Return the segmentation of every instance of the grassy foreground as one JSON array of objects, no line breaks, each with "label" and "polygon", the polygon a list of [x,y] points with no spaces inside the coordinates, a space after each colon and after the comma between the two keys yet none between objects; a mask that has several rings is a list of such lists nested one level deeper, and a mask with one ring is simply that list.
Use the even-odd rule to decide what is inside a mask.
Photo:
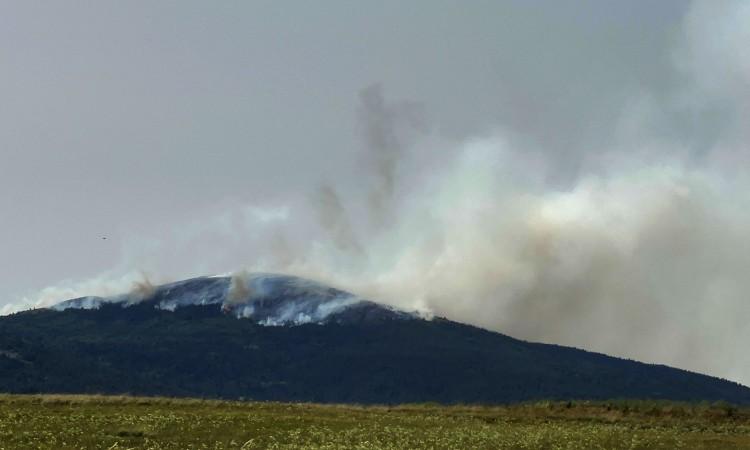
[{"label": "grassy foreground", "polygon": [[359,406],[236,402],[182,399],[103,396],[21,395],[0,395],[0,449],[263,449],[267,448],[380,449],[653,449],[695,448],[717,449],[750,448],[750,410],[723,405],[694,405],[656,402],[564,403],[539,403],[500,407],[420,405],[364,407]]}]

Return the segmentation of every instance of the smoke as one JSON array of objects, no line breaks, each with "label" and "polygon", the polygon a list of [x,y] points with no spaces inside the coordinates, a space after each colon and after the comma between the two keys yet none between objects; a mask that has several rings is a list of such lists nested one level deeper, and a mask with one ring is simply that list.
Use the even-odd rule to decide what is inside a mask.
[{"label": "smoke", "polygon": [[721,172],[692,167],[678,159],[666,157],[660,161],[623,160],[579,179],[570,189],[551,190],[544,182],[544,170],[499,135],[460,145],[453,161],[399,201],[393,212],[398,218],[397,227],[371,236],[364,244],[365,260],[358,265],[342,265],[348,255],[342,248],[326,253],[311,252],[281,270],[324,280],[359,294],[409,309],[421,308],[446,317],[487,327],[526,339],[572,345],[741,379],[747,376],[744,351],[734,343],[750,338],[750,305],[747,300],[750,284],[744,274],[750,266],[750,244],[745,237],[750,225],[749,185],[741,179],[727,179]]},{"label": "smoke", "polygon": [[351,251],[355,253],[362,254],[362,249],[355,235],[344,207],[338,195],[334,189],[328,185],[324,184],[317,191],[313,200],[318,216],[318,220],[322,227],[328,232],[333,244],[343,251]]},{"label": "smoke", "polygon": [[245,301],[252,296],[252,292],[248,284],[248,280],[249,274],[245,271],[233,273],[230,280],[230,284],[227,295],[227,302],[232,303],[239,303]]},{"label": "smoke", "polygon": [[[686,368],[749,382],[750,363],[738,343],[750,339],[750,283],[745,275],[750,266],[750,243],[746,237],[750,224],[750,181],[742,169],[749,162],[747,117],[750,76],[746,48],[748,5],[734,2],[713,10],[707,3],[697,3],[686,17],[682,43],[675,52],[677,74],[686,83],[664,96],[641,90],[625,103],[607,148],[581,157],[579,174],[563,187],[546,181],[560,179],[552,150],[528,147],[510,131],[501,130],[464,142],[448,142],[419,132],[409,114],[395,114],[402,103],[389,104],[380,87],[368,88],[359,99],[372,187],[367,197],[336,198],[336,217],[376,216],[389,226],[372,230],[363,225],[347,234],[365,236],[355,253],[343,245],[328,246],[322,237],[311,248],[299,247],[294,262],[278,269],[323,280],[363,295],[406,308],[417,308],[531,340],[559,343]],[[726,119],[707,133],[703,126],[681,128],[679,137],[659,127],[672,119],[708,115],[719,108]],[[405,129],[411,133],[407,143],[400,135]]]},{"label": "smoke", "polygon": [[[364,172],[353,181],[346,177],[324,180],[302,196],[275,200],[279,204],[245,205],[205,213],[208,218],[180,225],[160,239],[160,244],[133,259],[169,268],[177,261],[200,259],[184,276],[199,270],[234,271],[239,263],[248,271],[278,271],[315,279],[367,298],[479,325],[524,339],[559,343],[652,362],[668,364],[750,383],[750,361],[740,343],[750,341],[750,278],[746,275],[750,267],[750,177],[744,172],[750,159],[750,132],[746,120],[750,107],[748,36],[749,7],[744,2],[697,2],[686,17],[674,55],[679,87],[665,93],[639,90],[623,104],[607,146],[587,155],[570,155],[570,166],[582,168],[573,176],[561,176],[555,148],[537,148],[511,130],[500,128],[471,139],[454,140],[432,132],[418,103],[388,100],[379,84],[360,93],[358,115],[363,146]],[[80,295],[102,295],[98,282],[45,290],[35,305]],[[230,298],[248,298],[245,272],[232,276]],[[124,282],[108,278],[108,289],[115,293]],[[702,119],[717,111],[721,120],[707,124]],[[571,179],[563,185],[548,180]]]},{"label": "smoke", "polygon": [[388,225],[390,221],[391,204],[396,187],[399,164],[404,152],[405,141],[411,139],[413,131],[423,131],[426,127],[421,104],[405,101],[394,103],[387,103],[383,95],[383,90],[381,84],[374,84],[362,90],[359,96],[360,102],[358,112],[360,129],[365,145],[364,161],[368,166],[372,183],[368,197],[370,209],[370,218],[376,227]]},{"label": "smoke", "polygon": [[131,303],[137,303],[150,298],[153,296],[156,290],[156,286],[150,281],[148,277],[145,273],[141,272],[142,279],[135,281],[129,293],[128,298]]},{"label": "smoke", "polygon": [[[119,296],[126,293],[129,301],[136,302],[146,299],[153,295],[155,286],[143,270],[125,270],[121,269],[108,271],[89,279],[80,281],[72,280],[66,280],[35,293],[24,297],[15,303],[4,305],[0,310],[0,315],[5,315],[29,309],[48,307],[62,300],[88,296],[109,297]],[[164,277],[157,277],[158,285],[169,280]]]}]

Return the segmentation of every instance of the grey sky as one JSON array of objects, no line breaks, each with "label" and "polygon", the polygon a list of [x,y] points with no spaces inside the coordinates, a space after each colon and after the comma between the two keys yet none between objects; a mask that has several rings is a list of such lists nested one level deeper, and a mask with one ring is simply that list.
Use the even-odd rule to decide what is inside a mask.
[{"label": "grey sky", "polygon": [[[747,14],[734,14],[740,2],[691,3],[684,1],[488,1],[454,2],[432,0],[404,2],[144,2],[3,2],[0,6],[0,268],[0,305],[32,302],[48,286],[79,286],[70,292],[85,294],[90,279],[116,279],[141,270],[158,280],[249,268],[275,268],[304,259],[306,272],[324,273],[335,282],[334,268],[310,270],[309,263],[344,239],[351,249],[324,259],[334,265],[363,268],[358,276],[342,275],[339,282],[355,288],[369,275],[367,293],[380,293],[392,303],[396,286],[407,295],[417,292],[397,283],[389,290],[391,270],[376,272],[389,248],[395,253],[417,238],[408,233],[418,218],[400,221],[407,199],[425,199],[435,175],[453,164],[454,148],[501,132],[514,157],[495,174],[509,183],[522,171],[527,178],[491,194],[500,199],[508,192],[538,196],[545,212],[560,193],[579,193],[592,173],[603,176],[616,197],[620,184],[636,185],[625,172],[636,162],[677,157],[680,167],[732,172],[748,153],[734,145],[749,134],[738,121],[739,112],[748,111],[746,55],[733,54]],[[555,295],[574,298],[582,289],[601,295],[619,290],[619,283],[556,285],[552,276],[492,310],[495,320],[484,317],[485,300],[507,285],[493,285],[449,303],[420,290],[418,304],[455,317],[532,339],[543,339],[674,364],[750,381],[750,368],[729,363],[736,353],[716,359],[682,353],[670,359],[642,343],[630,347],[598,339],[599,328],[581,327],[573,318],[563,323],[571,332],[542,330],[544,322],[524,327],[508,325],[501,317],[553,319],[562,307],[581,320],[628,312],[631,326],[643,322],[634,305],[590,308],[587,302],[544,308],[533,302]],[[362,133],[361,92],[376,84],[387,105],[416,104],[424,122],[416,138],[405,139],[394,167],[400,177],[393,194],[394,235],[374,228],[359,207],[372,185],[368,144]],[[680,278],[694,276],[692,266],[670,272],[664,285],[613,295],[614,303],[635,293],[668,303]],[[691,345],[696,337],[684,333],[695,324],[670,317],[680,349]],[[744,224],[745,218],[721,219],[695,234],[702,237]],[[590,253],[611,262],[615,274],[633,274],[631,259]],[[649,267],[673,256],[674,249],[655,254],[633,250]],[[435,239],[473,255],[443,227]],[[455,190],[482,198],[483,191],[461,185]],[[505,212],[488,221],[505,231]],[[730,74],[714,82],[711,66]],[[747,261],[737,256],[733,270],[742,272]],[[319,237],[328,226],[336,227],[330,240]],[[534,260],[536,277],[549,265]],[[654,237],[638,228],[635,240]],[[459,183],[453,174],[440,185]],[[736,280],[732,270],[720,279]]]},{"label": "grey sky", "polygon": [[3,229],[0,240],[4,300],[70,277],[85,277],[119,263],[122,234],[146,233],[153,227],[186,220],[226,198],[252,200],[306,188],[319,179],[348,175],[358,141],[354,129],[358,90],[380,81],[390,96],[423,102],[441,131],[458,137],[500,125],[513,127],[544,143],[557,142],[550,152],[571,152],[594,131],[587,121],[602,120],[606,128],[612,102],[640,83],[664,83],[667,45],[685,7],[684,2],[645,2],[627,7],[623,2],[338,2],[5,2],[0,10],[0,87],[4,104],[0,110],[0,182]]}]

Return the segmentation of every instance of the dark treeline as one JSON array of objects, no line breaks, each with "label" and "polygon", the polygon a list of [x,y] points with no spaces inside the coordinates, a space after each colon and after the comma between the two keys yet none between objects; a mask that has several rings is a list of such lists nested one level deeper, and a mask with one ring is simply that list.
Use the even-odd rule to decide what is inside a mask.
[{"label": "dark treeline", "polygon": [[445,320],[385,320],[375,323],[360,323],[266,327],[222,314],[218,305],[184,307],[172,312],[154,309],[152,304],[143,304],[126,308],[108,304],[97,310],[34,310],[0,318],[0,391],[14,393],[98,393],[292,401],[376,403],[388,404],[432,401],[444,403],[507,403],[543,399],[663,399],[687,401],[721,401],[750,404],[750,389],[735,383],[664,366],[645,364],[560,346],[529,343],[503,335]]}]

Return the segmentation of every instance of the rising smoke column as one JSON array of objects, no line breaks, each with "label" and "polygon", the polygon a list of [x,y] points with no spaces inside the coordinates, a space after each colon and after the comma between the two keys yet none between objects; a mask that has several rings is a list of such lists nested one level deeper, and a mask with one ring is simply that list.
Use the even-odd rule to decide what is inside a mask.
[{"label": "rising smoke column", "polygon": [[359,106],[358,110],[359,128],[364,144],[364,162],[367,166],[371,181],[367,201],[370,208],[370,217],[376,227],[388,225],[391,219],[393,197],[397,188],[397,179],[400,163],[405,151],[405,146],[413,137],[414,132],[424,131],[426,127],[423,108],[420,104],[411,101],[385,102],[382,85],[374,84],[362,90],[359,95]]}]

